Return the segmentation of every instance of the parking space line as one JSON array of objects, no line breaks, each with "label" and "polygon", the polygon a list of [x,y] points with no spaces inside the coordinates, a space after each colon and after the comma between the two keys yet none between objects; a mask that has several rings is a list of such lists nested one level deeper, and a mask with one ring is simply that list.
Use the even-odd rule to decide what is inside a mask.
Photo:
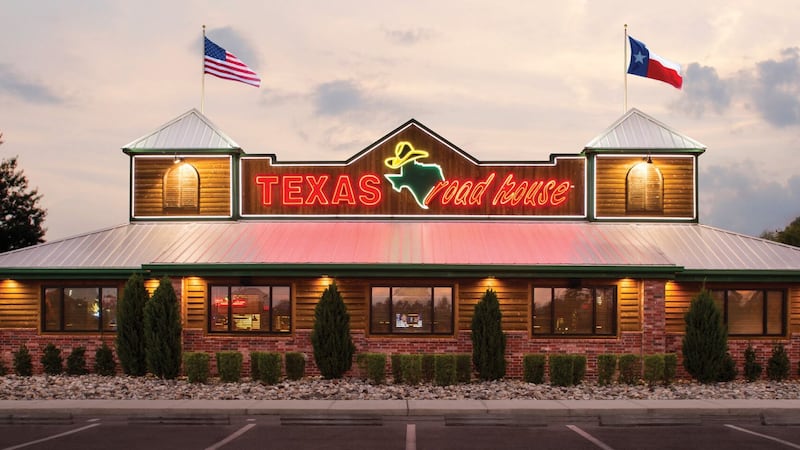
[{"label": "parking space line", "polygon": [[800,445],[771,436],[752,431],[747,429],[743,428],[730,424],[725,424],[726,427],[766,439],[777,442],[792,448],[800,449]]},{"label": "parking space line", "polygon": [[406,435],[405,450],[416,450],[416,431],[415,424],[409,423],[406,429]]},{"label": "parking space line", "polygon": [[96,423],[79,428],[61,433],[36,440],[23,443],[10,447],[3,449],[4,450],[13,450],[26,447],[62,437],[83,431],[100,425],[100,423]]},{"label": "parking space line", "polygon": [[590,434],[575,425],[566,425],[567,429],[568,428],[582,437],[596,445],[598,447],[604,450],[613,450],[613,448],[604,443]]},{"label": "parking space line", "polygon": [[224,439],[206,448],[206,450],[216,450],[236,439],[257,425],[254,423],[246,425],[235,432],[228,436]]}]

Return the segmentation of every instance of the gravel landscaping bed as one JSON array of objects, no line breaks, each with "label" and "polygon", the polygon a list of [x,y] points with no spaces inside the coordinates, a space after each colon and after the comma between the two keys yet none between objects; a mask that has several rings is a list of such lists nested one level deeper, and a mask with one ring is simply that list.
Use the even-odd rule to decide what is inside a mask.
[{"label": "gravel landscaping bed", "polygon": [[580,385],[566,388],[532,384],[516,380],[505,380],[493,382],[479,382],[443,387],[426,384],[413,386],[398,384],[373,385],[358,379],[325,380],[317,378],[306,378],[299,381],[287,381],[274,385],[266,385],[246,379],[238,383],[222,383],[213,380],[206,384],[190,384],[185,379],[162,380],[151,377],[106,377],[94,375],[74,376],[48,376],[42,375],[27,377],[10,375],[0,378],[0,399],[13,400],[76,399],[212,399],[305,400],[312,399],[335,400],[442,399],[476,399],[480,400],[509,399],[573,400],[636,399],[800,399],[800,381],[777,382],[761,381],[750,383],[739,381],[704,385],[680,380],[668,386],[648,387],[644,385],[622,385],[600,386],[593,382],[586,382]]}]

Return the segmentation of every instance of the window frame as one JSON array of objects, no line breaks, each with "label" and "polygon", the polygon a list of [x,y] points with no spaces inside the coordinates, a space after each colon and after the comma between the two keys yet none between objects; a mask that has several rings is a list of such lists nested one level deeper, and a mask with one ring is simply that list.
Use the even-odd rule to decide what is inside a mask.
[{"label": "window frame", "polygon": [[[103,299],[105,295],[103,290],[115,290],[117,302],[119,301],[121,289],[117,286],[111,285],[102,284],[98,285],[77,286],[61,285],[42,285],[41,290],[41,295],[40,324],[42,332],[53,333],[85,333],[89,332],[108,333],[117,333],[116,320],[116,312],[113,318],[109,318],[108,323],[114,323],[116,326],[105,328],[103,326],[106,321],[104,317]],[[96,328],[72,329],[67,329],[65,325],[65,316],[66,312],[65,303],[65,291],[68,289],[97,289],[98,295],[97,299],[99,308],[98,312]],[[59,313],[57,330],[48,328],[48,314],[47,291],[52,289],[58,290]]]},{"label": "window frame", "polygon": [[[290,335],[293,331],[293,322],[294,316],[293,311],[292,288],[290,284],[208,284],[207,293],[207,300],[206,304],[207,308],[207,333],[212,334],[260,335]],[[215,288],[227,288],[227,298],[232,300],[232,291],[236,288],[269,288],[269,329],[265,330],[261,329],[257,330],[238,330],[233,327],[233,301],[229,301],[227,307],[227,318],[228,316],[227,330],[215,330],[212,325],[213,321],[213,302],[212,293]],[[284,288],[288,289],[289,313],[289,318],[288,329],[284,331],[274,329],[273,316],[275,306],[274,301],[275,297],[273,293],[274,288]]]},{"label": "window frame", "polygon": [[[618,334],[618,316],[619,312],[618,291],[618,285],[610,285],[577,287],[561,286],[532,286],[531,294],[530,333],[532,337],[548,337],[583,338],[590,337],[607,338],[616,337]],[[556,324],[555,289],[572,289],[590,289],[592,298],[592,318],[591,333],[559,333],[556,331]],[[534,325],[535,321],[536,302],[535,293],[536,289],[549,289],[551,302],[549,324],[551,330],[547,333],[537,332]],[[607,333],[597,333],[598,321],[597,306],[597,291],[600,289],[609,289],[613,292],[611,322],[611,331]]]},{"label": "window frame", "polygon": [[[716,302],[715,293],[723,292],[723,306],[722,315],[723,323],[727,328],[729,336],[738,338],[741,337],[758,337],[773,338],[786,336],[788,328],[787,324],[788,318],[788,294],[786,289],[754,288],[710,288],[709,292]],[[729,316],[729,293],[732,291],[753,291],[761,293],[763,300],[761,309],[762,315],[762,320],[761,333],[730,333]],[[780,293],[781,297],[781,325],[779,333],[768,333],[769,292]]]},{"label": "window frame", "polygon": [[[377,284],[369,286],[369,324],[368,329],[370,335],[389,336],[417,337],[424,336],[453,336],[455,333],[455,307],[456,303],[455,294],[455,286],[450,284],[411,285],[400,284]],[[429,309],[431,316],[429,332],[405,332],[399,331],[393,318],[394,314],[393,290],[396,288],[417,288],[428,289],[430,292],[430,302]],[[373,309],[373,299],[374,289],[382,289],[380,288],[389,289],[388,304],[388,313],[389,331],[375,331],[373,328],[373,320],[375,316]],[[449,331],[436,331],[436,300],[435,293],[437,289],[449,289],[450,293],[450,306]]]}]

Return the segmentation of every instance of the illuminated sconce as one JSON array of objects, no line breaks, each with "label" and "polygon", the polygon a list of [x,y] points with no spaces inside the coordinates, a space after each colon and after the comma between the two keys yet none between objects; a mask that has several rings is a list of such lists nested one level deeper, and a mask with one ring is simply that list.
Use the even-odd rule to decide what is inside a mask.
[{"label": "illuminated sconce", "polygon": [[326,286],[330,286],[332,283],[332,279],[326,274],[322,274],[321,276],[321,280],[324,285]]},{"label": "illuminated sconce", "polygon": [[177,155],[175,155],[173,161],[174,164],[178,164],[182,162],[183,162],[183,158]]}]

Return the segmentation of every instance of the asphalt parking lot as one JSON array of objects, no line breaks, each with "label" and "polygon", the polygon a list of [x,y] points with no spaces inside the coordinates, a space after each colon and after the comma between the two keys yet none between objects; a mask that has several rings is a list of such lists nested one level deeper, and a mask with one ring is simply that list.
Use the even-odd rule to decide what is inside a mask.
[{"label": "asphalt parking lot", "polygon": [[171,449],[350,449],[354,448],[387,450],[466,449],[645,449],[723,448],[730,449],[800,449],[800,425],[765,425],[758,421],[714,421],[685,424],[679,422],[643,426],[616,423],[604,424],[597,421],[540,423],[529,423],[493,418],[474,420],[450,420],[444,417],[419,418],[378,416],[325,418],[317,417],[248,416],[148,417],[73,417],[66,415],[46,418],[21,418],[13,422],[0,425],[0,448],[7,449]]}]

